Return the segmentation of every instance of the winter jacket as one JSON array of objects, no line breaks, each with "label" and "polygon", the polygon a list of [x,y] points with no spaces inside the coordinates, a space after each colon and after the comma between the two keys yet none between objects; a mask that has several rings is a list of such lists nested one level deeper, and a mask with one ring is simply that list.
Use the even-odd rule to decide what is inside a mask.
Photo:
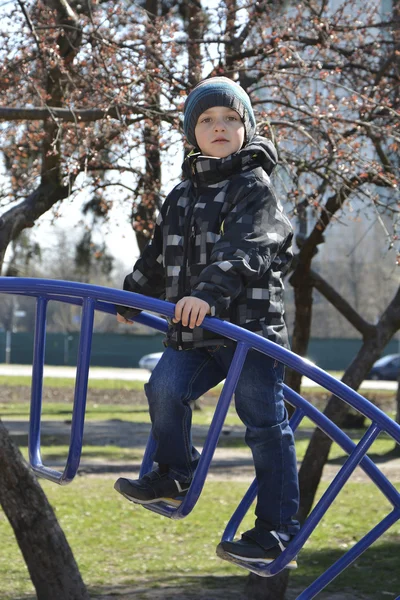
[{"label": "winter jacket", "polygon": [[[123,289],[176,303],[182,297],[191,295],[207,302],[211,308],[211,315],[236,324],[282,345],[289,345],[284,319],[283,290],[283,278],[289,267],[292,256],[292,228],[271,186],[270,175],[276,163],[276,150],[269,141],[261,137],[255,137],[252,142],[238,152],[221,159],[203,156],[198,152],[190,153],[183,165],[184,180],[174,188],[165,200],[156,223],[154,235],[134,267],[133,272],[125,278]],[[169,322],[165,345],[180,349],[221,344],[221,337],[198,326],[193,329]],[[138,311],[118,308],[127,319]]]}]

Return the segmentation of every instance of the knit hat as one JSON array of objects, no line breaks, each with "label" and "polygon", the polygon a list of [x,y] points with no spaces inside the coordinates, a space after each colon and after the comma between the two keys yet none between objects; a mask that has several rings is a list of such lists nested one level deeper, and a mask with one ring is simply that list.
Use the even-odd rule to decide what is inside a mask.
[{"label": "knit hat", "polygon": [[212,77],[204,80],[197,84],[189,94],[185,102],[184,109],[184,132],[189,143],[196,147],[195,129],[199,116],[205,111],[215,106],[224,106],[232,109],[236,111],[242,119],[245,129],[245,143],[248,143],[254,135],[256,126],[255,116],[252,108],[250,98],[241,86],[233,81],[225,77]]}]

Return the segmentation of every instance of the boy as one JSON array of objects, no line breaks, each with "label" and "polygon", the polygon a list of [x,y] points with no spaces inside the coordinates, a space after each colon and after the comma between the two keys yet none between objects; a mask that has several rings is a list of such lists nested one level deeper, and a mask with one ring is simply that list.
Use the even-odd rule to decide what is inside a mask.
[{"label": "boy", "polygon": [[[184,181],[174,188],[162,206],[153,237],[124,283],[124,289],[154,297],[163,297],[176,304],[174,319],[169,324],[164,353],[145,387],[157,447],[153,458],[159,467],[138,480],[119,478],[114,488],[131,501],[144,504],[166,499],[178,500],[187,492],[200,455],[191,442],[191,402],[225,379],[235,350],[235,343],[199,327],[207,314],[229,321],[286,346],[288,342],[283,313],[283,276],[290,265],[292,228],[273,192],[269,177],[277,161],[276,150],[268,140],[255,136],[255,118],[249,97],[239,85],[224,77],[215,77],[200,82],[187,97],[184,110],[184,129],[187,140],[195,147],[183,163]],[[258,485],[255,527],[242,535],[242,540],[220,544],[224,551],[249,562],[273,562],[300,527],[294,519],[298,506],[298,483],[294,442],[283,400],[282,384],[284,369],[282,364],[256,351],[249,351],[235,393],[236,410],[246,427],[246,441],[252,451]],[[138,311],[118,306],[119,322],[128,322]]]}]

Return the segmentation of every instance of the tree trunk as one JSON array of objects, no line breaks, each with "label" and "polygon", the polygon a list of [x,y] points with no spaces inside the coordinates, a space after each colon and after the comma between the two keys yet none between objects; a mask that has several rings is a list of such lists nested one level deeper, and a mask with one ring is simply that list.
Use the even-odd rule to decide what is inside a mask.
[{"label": "tree trunk", "polygon": [[[301,356],[306,357],[311,334],[313,294],[313,285],[309,276],[310,270],[310,264],[308,263],[297,268],[290,279],[290,282],[294,288],[295,306],[295,320],[292,338],[292,351]],[[297,371],[288,368],[285,379],[287,385],[298,393],[300,393],[302,375]]]},{"label": "tree trunk", "polygon": [[[400,287],[395,296],[383,314],[375,329],[375,335],[370,335],[365,340],[359,352],[344,374],[342,381],[352,388],[357,390],[376,360],[392,337],[400,327]],[[327,460],[332,441],[317,428],[311,439],[299,472],[300,490],[300,504],[299,517],[300,521],[304,521],[312,507],[317,489],[322,475],[323,468]],[[333,395],[329,401],[324,414],[340,427],[348,409],[347,404]]]},{"label": "tree trunk", "polygon": [[[28,466],[0,420],[0,503],[14,531],[16,539],[25,560],[39,600],[88,600],[89,596],[68,543],[52,509],[44,493]],[[53,150],[57,147],[58,125],[51,119],[46,119],[44,126],[45,135],[42,144],[42,175],[39,187],[22,202],[5,212],[0,219],[0,269],[8,243],[17,237],[24,228],[32,226],[36,219],[61,199],[66,198],[70,192],[69,186],[64,183],[60,168],[60,155]],[[69,64],[79,49],[81,41],[81,26],[77,16],[65,0],[53,0],[53,6],[60,26],[65,28],[60,36],[59,51],[65,65]],[[47,106],[60,106],[66,81],[64,73],[61,69],[55,68],[48,72],[47,87]],[[21,10],[27,15],[23,5]],[[73,184],[73,176],[68,183]]]},{"label": "tree trunk", "polygon": [[289,578],[289,570],[285,570],[275,576],[270,578],[263,578],[251,573],[246,580],[245,591],[245,597],[251,600],[284,600]]},{"label": "tree trunk", "polygon": [[[395,419],[398,424],[400,424],[400,372],[399,372],[397,389],[396,396],[396,414]],[[396,443],[393,449],[393,454],[398,455],[400,455],[400,446]]]},{"label": "tree trunk", "polygon": [[133,201],[132,212],[132,225],[135,231],[140,254],[142,252],[152,236],[156,219],[156,211],[161,208],[160,191],[161,179],[160,132],[161,119],[155,116],[161,113],[160,100],[160,85],[155,75],[159,61],[159,48],[157,43],[160,33],[158,22],[159,6],[159,0],[146,0],[145,7],[147,15],[146,29],[147,37],[152,42],[146,45],[146,71],[147,75],[145,87],[145,104],[154,112],[152,118],[146,118],[143,134],[145,157],[145,171],[138,184],[136,197],[140,197],[140,202]]},{"label": "tree trunk", "polygon": [[28,568],[32,582],[35,588],[38,600],[89,600],[89,596],[80,574],[72,552],[51,506],[33,473],[29,470],[19,450],[0,421],[0,471],[1,475],[0,496],[0,503],[14,531],[19,546]]},{"label": "tree trunk", "polygon": [[[300,234],[297,238],[300,250],[294,260],[295,267],[289,281],[294,288],[295,298],[295,321],[292,339],[292,351],[302,357],[306,357],[311,331],[313,295],[313,282],[310,276],[313,258],[318,250],[318,246],[324,242],[324,232],[335,214],[343,205],[350,193],[352,184],[339,189],[327,199],[324,209],[310,234],[305,238],[306,233],[305,220],[305,207],[311,203],[313,195],[303,201],[303,207],[299,209],[301,226]],[[287,385],[300,394],[302,375],[294,370],[288,369],[286,374],[285,381]],[[322,196],[325,190],[325,184],[321,185],[318,193]]]},{"label": "tree trunk", "polygon": [[[400,77],[400,0],[393,0],[392,4],[393,8],[393,19],[395,23],[394,28],[394,39],[398,53],[395,53],[394,66],[397,77]],[[400,373],[399,373],[396,397],[396,422],[400,424]],[[398,110],[400,103],[400,99],[398,94],[394,94],[392,100],[394,108]],[[400,454],[400,447],[397,443],[394,449],[394,453]],[[397,157],[398,165],[400,162],[399,156]]]},{"label": "tree trunk", "polygon": [[181,11],[183,14],[188,38],[191,42],[188,48],[188,79],[189,89],[191,89],[202,79],[202,65],[203,61],[201,44],[195,41],[203,38],[205,26],[204,28],[205,18],[203,9],[199,1],[186,1],[182,3]]}]

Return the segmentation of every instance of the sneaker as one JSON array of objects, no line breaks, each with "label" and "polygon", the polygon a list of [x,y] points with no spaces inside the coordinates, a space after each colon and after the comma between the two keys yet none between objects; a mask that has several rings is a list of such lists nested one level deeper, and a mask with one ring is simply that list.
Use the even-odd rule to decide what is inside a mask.
[{"label": "sneaker", "polygon": [[173,479],[166,473],[161,473],[156,470],[148,473],[138,480],[132,480],[125,478],[119,478],[114,485],[114,489],[120,493],[129,500],[141,504],[147,504],[164,501],[180,505],[190,486],[190,483],[183,483]]},{"label": "sneaker", "polygon": [[[271,564],[285,550],[291,539],[284,539],[275,531],[270,531],[263,535],[262,544],[253,539],[261,537],[256,534],[256,530],[254,529],[243,534],[241,539],[236,541],[224,541],[219,544],[217,548],[217,554],[221,554],[221,551],[238,560],[250,563],[256,563]],[[295,556],[286,566],[287,569],[293,569],[297,568],[297,561]]]}]

